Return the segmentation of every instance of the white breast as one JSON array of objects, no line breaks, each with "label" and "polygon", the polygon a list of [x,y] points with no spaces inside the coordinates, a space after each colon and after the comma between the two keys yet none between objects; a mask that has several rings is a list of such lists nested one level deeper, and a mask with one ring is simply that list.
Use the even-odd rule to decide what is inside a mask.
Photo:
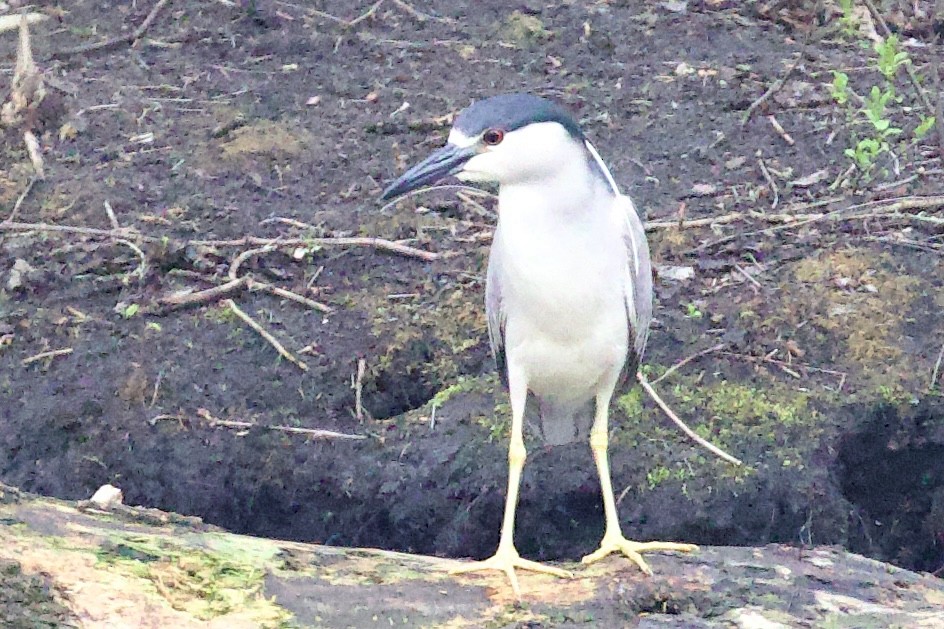
[{"label": "white breast", "polygon": [[493,246],[499,252],[492,258],[501,260],[501,269],[494,269],[496,280],[501,283],[502,307],[506,317],[505,348],[508,364],[524,370],[530,390],[540,397],[572,402],[592,399],[600,382],[614,378],[622,368],[628,349],[628,326],[624,298],[626,259],[618,208],[587,206],[588,199],[576,200],[561,198],[561,193],[503,188],[500,200],[500,219]]}]

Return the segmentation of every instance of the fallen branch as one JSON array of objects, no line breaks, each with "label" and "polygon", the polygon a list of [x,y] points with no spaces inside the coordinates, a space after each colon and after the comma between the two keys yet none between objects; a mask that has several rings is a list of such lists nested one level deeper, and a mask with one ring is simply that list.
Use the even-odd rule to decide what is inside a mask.
[{"label": "fallen branch", "polygon": [[937,382],[940,371],[941,366],[944,359],[944,346],[943,344],[939,353],[935,364],[933,368],[930,382],[929,387],[929,392],[934,391],[937,385]]},{"label": "fallen branch", "polygon": [[[265,282],[259,281],[248,275],[245,279],[247,285],[250,290],[261,290],[280,297],[286,298],[324,313],[331,313],[333,309],[322,303],[315,301],[289,290],[278,287]],[[273,245],[267,245],[261,248],[251,249],[240,253],[231,263],[228,275],[231,281],[238,281],[238,269],[246,260],[253,256],[273,251],[277,248]]]},{"label": "fallen branch", "polygon": [[355,26],[359,23],[369,18],[374,15],[378,8],[383,4],[384,0],[377,0],[370,8],[358,17],[345,23],[346,28],[351,28]]},{"label": "fallen branch", "polygon": [[441,255],[437,253],[421,250],[397,242],[375,237],[331,237],[309,238],[265,238],[248,236],[241,239],[221,240],[191,240],[187,244],[195,246],[226,247],[253,246],[337,246],[366,247],[430,261],[437,260]]},{"label": "fallen branch", "polygon": [[297,358],[282,346],[277,339],[276,339],[251,317],[246,313],[240,309],[232,299],[226,299],[225,302],[232,312],[249,326],[271,345],[275,348],[278,353],[287,360],[294,364],[303,371],[308,371],[308,365]]},{"label": "fallen branch", "polygon": [[1,224],[15,220],[16,217],[22,204],[34,187],[38,177],[35,176],[30,178],[29,182],[21,194],[20,194],[15,203],[8,218]]},{"label": "fallen branch", "polygon": [[200,291],[184,293],[177,293],[163,297],[158,300],[158,305],[171,309],[203,304],[213,302],[246,288],[247,278],[239,278],[221,285]]},{"label": "fallen branch", "polygon": [[163,7],[168,4],[170,0],[158,0],[139,27],[127,35],[118,36],[106,40],[59,51],[52,54],[53,58],[59,58],[107,49],[127,43],[134,45],[143,35],[152,24]]},{"label": "fallen branch", "polygon": [[46,14],[35,12],[30,13],[0,16],[0,33],[14,30],[20,27],[21,20],[24,19],[29,26],[49,18]]},{"label": "fallen branch", "polygon": [[768,99],[782,88],[800,63],[804,56],[802,50],[795,60],[788,68],[785,74],[771,85],[760,97],[750,104],[743,117],[741,122],[742,126],[747,125],[755,110],[768,100]]},{"label": "fallen branch", "polygon": [[[916,210],[934,208],[944,206],[944,195],[932,195],[928,196],[911,196],[894,199],[877,200],[856,204],[819,214],[813,214],[806,217],[780,225],[744,232],[736,233],[714,240],[706,242],[683,253],[688,254],[697,253],[709,248],[740,238],[761,234],[765,234],[803,226],[826,219],[844,221],[900,215],[904,216],[906,210]],[[879,206],[869,212],[843,216],[843,213],[858,209]],[[935,222],[935,217],[922,217],[931,221]],[[762,214],[755,218],[763,218]]]},{"label": "fallen branch", "polygon": [[62,348],[64,349],[53,350],[42,352],[21,360],[21,365],[26,366],[30,364],[41,360],[63,356],[73,353],[73,348]]},{"label": "fallen branch", "polygon": [[[417,249],[398,242],[372,237],[332,237],[310,238],[267,238],[248,236],[240,239],[218,240],[185,240],[183,244],[193,246],[226,247],[255,246],[334,246],[367,247],[433,262],[442,256],[438,253]],[[37,231],[67,233],[108,238],[136,239],[145,242],[167,242],[166,237],[158,237],[141,234],[132,229],[126,228],[115,230],[43,223],[25,223],[6,221],[0,223],[0,231]]]},{"label": "fallen branch", "polygon": [[649,384],[655,385],[656,384],[687,364],[701,357],[724,349],[725,345],[724,343],[720,343],[691,355],[679,361],[670,367],[661,375]]},{"label": "fallen branch", "polygon": [[692,440],[718,457],[728,462],[738,466],[743,465],[742,461],[728,454],[716,446],[699,436],[684,423],[661,398],[652,386],[641,372],[637,372],[636,378],[643,388],[669,418]]},{"label": "fallen branch", "polygon": [[290,300],[326,314],[330,314],[334,311],[331,307],[323,303],[316,301],[294,292],[271,284],[265,283],[252,279],[249,284],[250,290],[261,290],[276,296]]},{"label": "fallen branch", "polygon": [[115,242],[123,245],[129,248],[136,253],[140,261],[138,266],[135,271],[139,278],[140,283],[144,281],[147,274],[147,269],[148,265],[146,256],[142,249],[132,242],[126,239],[115,239]]},{"label": "fallen branch", "polygon": [[[196,415],[212,425],[225,427],[246,429],[255,428],[305,435],[317,439],[364,440],[367,436],[361,435],[344,433],[322,429],[316,429],[278,425],[262,425],[244,421],[234,420],[226,420],[213,417],[206,409],[198,409]],[[187,418],[183,416],[163,414],[156,416],[149,421],[153,426],[157,421],[168,420],[176,420],[180,422]]]}]

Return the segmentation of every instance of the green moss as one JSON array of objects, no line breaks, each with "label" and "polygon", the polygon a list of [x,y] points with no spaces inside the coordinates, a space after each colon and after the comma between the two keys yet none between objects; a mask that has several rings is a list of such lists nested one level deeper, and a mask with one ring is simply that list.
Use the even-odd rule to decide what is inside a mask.
[{"label": "green moss", "polygon": [[750,455],[747,465],[737,467],[724,462],[691,443],[661,416],[661,411],[650,404],[644,404],[645,393],[637,387],[617,400],[618,417],[612,422],[611,441],[614,447],[639,449],[651,463],[646,480],[638,489],[650,490],[665,484],[675,484],[686,494],[688,484],[700,478],[739,483],[756,472],[752,464],[802,469],[814,449],[818,446],[826,428],[826,422],[807,392],[796,390],[776,380],[764,383],[762,388],[750,384],[676,374],[671,377],[675,383],[670,391],[663,390],[664,399],[697,434],[726,451],[740,457]]},{"label": "green moss", "polygon": [[536,16],[528,15],[516,10],[509,15],[499,29],[499,36],[504,40],[521,48],[528,48],[546,42],[554,36],[554,32],[546,28],[544,22]]},{"label": "green moss", "polygon": [[445,404],[456,395],[474,392],[486,392],[490,390],[491,384],[486,378],[476,378],[464,376],[459,376],[455,382],[436,393],[429,403],[430,406],[437,408]]},{"label": "green moss", "polygon": [[291,615],[263,596],[264,571],[247,561],[241,561],[238,553],[231,556],[223,552],[213,552],[175,546],[152,536],[142,535],[116,535],[112,542],[101,547],[96,554],[99,562],[127,575],[151,581],[158,593],[166,599],[174,609],[186,612],[200,619],[209,619],[235,612],[252,615],[263,626],[277,626],[290,619]]},{"label": "green moss", "polygon": [[826,338],[839,340],[835,358],[849,364],[857,376],[871,385],[889,378],[906,379],[910,370],[902,348],[903,327],[917,298],[930,290],[924,281],[900,271],[888,253],[877,255],[871,250],[854,248],[803,259],[793,267],[781,314],[766,323],[774,330],[810,324]]}]

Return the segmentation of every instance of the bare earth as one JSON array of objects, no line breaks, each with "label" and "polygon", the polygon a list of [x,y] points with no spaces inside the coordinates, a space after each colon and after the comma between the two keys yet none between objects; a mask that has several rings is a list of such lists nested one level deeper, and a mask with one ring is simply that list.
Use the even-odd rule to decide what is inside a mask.
[{"label": "bare earth", "polygon": [[[32,26],[33,54],[45,80],[46,98],[30,118],[0,133],[0,481],[43,495],[80,501],[107,482],[122,488],[126,503],[192,515],[237,533],[338,546],[365,546],[448,557],[486,556],[497,543],[506,475],[507,404],[488,354],[482,299],[494,204],[489,197],[443,190],[382,208],[377,199],[385,182],[444,141],[451,115],[474,99],[506,91],[530,91],[557,99],[573,111],[623,187],[646,213],[657,271],[655,324],[646,360],[650,380],[690,357],[656,386],[696,431],[747,462],[735,469],[684,440],[637,389],[621,397],[613,419],[612,463],[625,532],[638,539],[675,539],[707,545],[832,544],[915,571],[941,575],[944,568],[944,401],[941,396],[944,292],[944,166],[936,130],[915,141],[912,132],[941,98],[932,60],[943,55],[933,12],[880,6],[922,81],[923,98],[899,67],[885,115],[902,131],[866,176],[844,152],[872,133],[861,109],[873,86],[886,87],[869,34],[883,27],[863,9],[850,29],[829,1],[819,13],[803,2],[637,2],[451,3],[169,0],[138,39],[87,52],[70,49],[133,33],[157,3],[78,0],[31,5],[49,18]],[[531,559],[572,561],[597,546],[604,522],[595,472],[586,444],[549,449],[530,442],[519,515],[518,549]],[[38,618],[57,618],[40,578],[5,560],[0,575],[29,596]],[[16,32],[0,33],[0,84],[7,85],[16,64]],[[31,128],[39,140],[46,176],[23,195],[34,172],[22,136]],[[273,336],[297,362],[286,358],[236,314],[227,299]],[[856,97],[837,104],[832,71],[844,72]],[[286,426],[364,436],[361,440],[283,430]],[[219,287],[190,306],[172,302],[183,294]],[[788,79],[756,108],[751,105],[783,76]],[[40,223],[81,228],[63,233]],[[399,242],[399,251],[371,238]]]}]

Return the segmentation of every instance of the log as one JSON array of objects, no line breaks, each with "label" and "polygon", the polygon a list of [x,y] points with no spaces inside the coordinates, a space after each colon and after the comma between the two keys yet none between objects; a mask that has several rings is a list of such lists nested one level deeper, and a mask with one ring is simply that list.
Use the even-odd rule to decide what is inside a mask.
[{"label": "log", "polygon": [[522,601],[518,603],[502,574],[453,577],[446,572],[457,560],[371,549],[334,547],[235,535],[187,516],[118,504],[101,510],[89,501],[74,503],[28,494],[0,484],[0,622],[5,626],[153,627],[437,627],[532,626],[745,627],[854,626],[944,627],[944,581],[829,547],[797,548],[777,544],[760,547],[708,547],[693,555],[650,555],[655,576],[645,577],[626,560],[615,556],[589,567],[567,563],[558,564],[577,573],[573,580],[521,573]]}]

